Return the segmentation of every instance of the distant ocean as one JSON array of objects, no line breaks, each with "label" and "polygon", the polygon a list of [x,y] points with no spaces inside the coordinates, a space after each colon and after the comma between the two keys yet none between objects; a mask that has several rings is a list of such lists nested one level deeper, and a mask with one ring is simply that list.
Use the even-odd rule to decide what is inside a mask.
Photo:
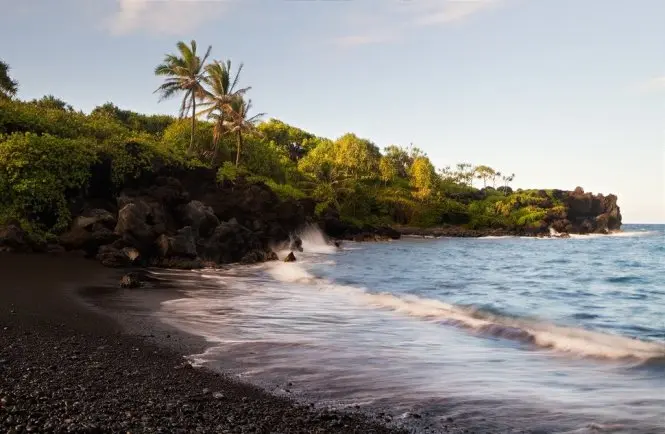
[{"label": "distant ocean", "polygon": [[341,250],[325,244],[320,233],[311,229],[302,234],[304,250],[296,263],[271,262],[257,266],[236,267],[226,271],[162,272],[178,279],[184,297],[164,302],[158,314],[163,320],[183,330],[205,337],[211,346],[204,354],[191,355],[198,363],[235,372],[245,380],[270,386],[274,392],[298,394],[338,406],[355,405],[370,409],[386,409],[397,417],[418,417],[441,427],[450,417],[457,423],[489,431],[579,433],[665,433],[665,226],[625,225],[622,233],[554,239],[508,237],[472,239],[455,238],[425,239],[408,238],[386,243],[344,243]]}]

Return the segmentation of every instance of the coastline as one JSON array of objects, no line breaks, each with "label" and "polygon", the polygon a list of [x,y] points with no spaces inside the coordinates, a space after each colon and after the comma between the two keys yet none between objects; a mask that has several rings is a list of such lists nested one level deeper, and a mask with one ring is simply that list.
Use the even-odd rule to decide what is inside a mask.
[{"label": "coastline", "polygon": [[[206,345],[202,339],[176,331],[167,326],[159,327],[151,316],[134,315],[134,319],[121,323],[123,315],[107,315],[76,298],[75,288],[109,288],[118,282],[120,270],[108,269],[85,259],[56,256],[3,254],[0,259],[3,282],[0,307],[0,372],[0,425],[9,432],[54,430],[96,432],[120,431],[219,432],[287,432],[394,433],[407,431],[398,427],[388,427],[384,421],[359,412],[318,410],[285,397],[278,397],[258,388],[206,369],[196,368],[185,362],[183,356]],[[153,301],[168,294],[162,291]]]}]

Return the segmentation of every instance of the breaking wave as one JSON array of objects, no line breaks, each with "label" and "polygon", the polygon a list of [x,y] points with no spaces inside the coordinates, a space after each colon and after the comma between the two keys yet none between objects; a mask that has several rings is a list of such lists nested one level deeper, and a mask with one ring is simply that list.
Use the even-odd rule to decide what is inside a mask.
[{"label": "breaking wave", "polygon": [[304,283],[312,285],[313,289],[345,293],[350,302],[359,302],[369,307],[389,310],[399,314],[445,325],[455,326],[479,335],[511,340],[578,356],[605,359],[645,361],[665,358],[665,345],[657,342],[650,342],[612,334],[552,324],[536,320],[505,315],[469,306],[460,306],[413,295],[397,295],[386,293],[374,293],[358,287],[337,284],[328,280],[318,278],[297,263],[269,264],[268,271],[272,278],[285,283]]}]

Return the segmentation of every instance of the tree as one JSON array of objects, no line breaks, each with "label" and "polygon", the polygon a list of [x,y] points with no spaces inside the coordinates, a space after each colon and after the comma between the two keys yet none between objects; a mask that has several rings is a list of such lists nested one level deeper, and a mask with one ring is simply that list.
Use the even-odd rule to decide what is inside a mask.
[{"label": "tree", "polygon": [[385,157],[389,159],[397,169],[399,176],[406,179],[409,175],[410,168],[416,158],[421,157],[426,157],[426,154],[420,149],[410,144],[408,148],[395,145],[391,145],[385,148],[384,147]]},{"label": "tree", "polygon": [[177,42],[178,54],[166,54],[163,63],[155,68],[155,75],[167,77],[164,83],[154,91],[160,93],[160,101],[167,99],[180,92],[184,93],[180,111],[181,119],[191,108],[191,121],[192,127],[191,131],[190,146],[193,147],[195,137],[196,121],[196,100],[204,96],[203,84],[205,64],[212,48],[210,45],[202,59],[196,54],[197,46],[196,41],[192,40],[190,47],[182,41]]},{"label": "tree", "polygon": [[497,171],[492,176],[492,187],[495,188],[496,188],[496,182],[497,178],[501,178],[502,177],[502,173]]},{"label": "tree", "polygon": [[474,172],[476,178],[483,180],[483,187],[486,188],[487,186],[487,181],[492,178],[496,176],[496,171],[490,167],[485,165],[476,166]]},{"label": "tree", "polygon": [[18,82],[12,79],[9,75],[10,68],[8,64],[0,60],[0,99],[10,99],[15,96],[18,90]]},{"label": "tree", "polygon": [[274,142],[277,147],[281,148],[288,153],[289,157],[293,162],[297,162],[301,159],[320,142],[313,134],[287,124],[277,119],[272,119],[259,125],[258,128],[267,140]]},{"label": "tree", "polygon": [[356,179],[367,178],[375,178],[377,175],[379,163],[381,156],[379,149],[369,140],[362,139],[351,133],[347,133],[334,142],[334,160],[337,166],[341,168],[347,175]]},{"label": "tree", "polygon": [[472,164],[466,163],[459,163],[456,165],[457,169],[455,175],[459,183],[472,187],[473,186],[474,168]]},{"label": "tree", "polygon": [[422,156],[415,159],[411,167],[411,174],[410,184],[417,190],[414,194],[418,199],[425,200],[430,198],[436,187],[437,179],[438,179],[435,168],[427,157]]},{"label": "tree", "polygon": [[224,119],[224,130],[235,136],[237,144],[236,163],[237,168],[239,165],[243,138],[243,134],[256,131],[256,124],[265,113],[260,113],[250,117],[248,112],[252,109],[252,104],[251,100],[245,101],[243,98],[237,97],[223,107],[226,114],[226,119]]},{"label": "tree", "polygon": [[36,99],[31,102],[40,107],[51,109],[57,109],[65,111],[73,112],[74,111],[73,107],[64,101],[52,95],[47,95],[38,100]]},{"label": "tree", "polygon": [[398,169],[392,160],[384,156],[380,160],[379,165],[380,179],[386,184],[393,181],[398,175]]},{"label": "tree", "polygon": [[205,67],[206,74],[203,81],[211,88],[204,90],[204,97],[206,101],[201,105],[205,108],[198,114],[204,114],[214,121],[214,129],[213,140],[214,146],[213,161],[217,161],[219,140],[225,132],[225,121],[228,121],[229,114],[226,111],[226,106],[232,103],[235,99],[242,98],[245,93],[251,89],[251,87],[236,89],[239,79],[240,74],[243,68],[243,63],[239,65],[234,77],[232,77],[232,68],[230,59],[224,63],[217,60]]},{"label": "tree", "polygon": [[502,179],[504,183],[504,191],[506,195],[507,195],[509,187],[509,183],[513,181],[515,176],[515,174],[514,173],[509,176],[502,176]]}]

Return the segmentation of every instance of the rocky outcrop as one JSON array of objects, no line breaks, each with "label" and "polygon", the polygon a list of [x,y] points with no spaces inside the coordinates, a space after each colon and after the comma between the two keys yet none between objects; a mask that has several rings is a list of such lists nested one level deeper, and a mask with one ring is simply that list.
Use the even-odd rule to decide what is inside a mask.
[{"label": "rocky outcrop", "polygon": [[589,233],[606,233],[620,229],[622,222],[622,218],[619,207],[617,204],[617,196],[611,194],[607,196],[599,194],[585,193],[581,187],[577,187],[574,191],[570,192],[564,200],[568,210],[566,221],[559,223],[559,225],[564,224],[569,228],[568,232],[584,234]]},{"label": "rocky outcrop", "polygon": [[29,252],[33,251],[33,246],[26,232],[22,229],[18,223],[12,222],[5,226],[0,228],[0,252]]},{"label": "rocky outcrop", "polygon": [[[105,265],[111,267],[152,266],[175,268],[200,268],[204,266],[239,262],[248,264],[278,259],[269,246],[288,241],[290,234],[310,220],[306,212],[315,206],[305,201],[282,201],[264,184],[239,182],[220,185],[216,180],[214,171],[207,169],[184,169],[164,168],[151,175],[129,181],[118,189],[109,191],[110,184],[98,173],[89,189],[95,196],[74,198],[71,208],[74,218],[68,230],[59,237],[58,243],[67,250],[84,251],[86,256],[95,258]],[[6,234],[0,233],[0,249],[12,250],[31,249],[22,239],[23,233],[12,227],[5,227]]]},{"label": "rocky outcrop", "polygon": [[284,262],[296,262],[296,257],[293,252],[291,252],[285,257]]},{"label": "rocky outcrop", "polygon": [[114,231],[116,223],[116,218],[109,211],[102,209],[93,209],[75,218],[69,230],[59,237],[59,244],[68,250],[82,250],[91,255],[95,255],[100,246],[106,245],[115,242],[119,237]]}]

